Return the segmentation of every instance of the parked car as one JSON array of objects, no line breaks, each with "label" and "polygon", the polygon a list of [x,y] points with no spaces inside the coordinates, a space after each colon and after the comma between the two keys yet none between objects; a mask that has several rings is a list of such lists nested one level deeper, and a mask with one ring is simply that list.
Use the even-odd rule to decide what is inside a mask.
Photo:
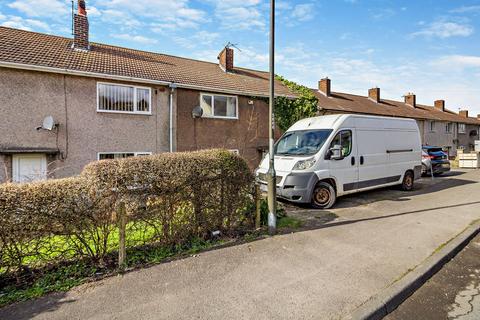
[{"label": "parked car", "polygon": [[433,170],[433,175],[440,175],[446,172],[450,171],[450,162],[447,155],[441,147],[431,146],[422,146],[422,174],[427,175],[431,175]]},{"label": "parked car", "polygon": [[[418,127],[415,121],[411,119],[342,114],[344,115],[330,115],[304,119],[299,121],[286,131],[274,147],[277,190],[278,197],[299,203],[310,203],[313,207],[326,209],[333,206],[338,196],[386,186],[401,185],[404,190],[413,190],[414,180],[420,177],[422,165],[421,160],[421,141]],[[261,184],[262,189],[266,189],[266,178],[269,160],[266,156],[255,173]]]}]

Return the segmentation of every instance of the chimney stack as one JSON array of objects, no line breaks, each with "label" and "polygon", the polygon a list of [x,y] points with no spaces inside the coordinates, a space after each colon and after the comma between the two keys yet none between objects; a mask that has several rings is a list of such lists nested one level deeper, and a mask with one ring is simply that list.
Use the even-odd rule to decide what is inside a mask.
[{"label": "chimney stack", "polygon": [[74,14],[74,39],[73,48],[80,50],[90,50],[89,39],[89,24],[87,16],[86,5],[84,0],[78,0],[78,10],[76,14]]},{"label": "chimney stack", "polygon": [[234,67],[234,50],[227,46],[220,52],[220,53],[217,58],[219,60],[219,64],[222,70],[226,71],[224,72],[229,72],[233,71]]},{"label": "chimney stack", "polygon": [[404,97],[405,101],[405,105],[406,104],[414,108],[416,108],[416,95],[412,93],[407,93]]},{"label": "chimney stack", "polygon": [[322,93],[326,96],[329,97],[331,96],[331,80],[327,77],[328,78],[321,79],[318,84],[319,90]]},{"label": "chimney stack", "polygon": [[460,110],[459,113],[459,115],[463,117],[468,118],[468,110]]},{"label": "chimney stack", "polygon": [[377,103],[381,102],[380,101],[380,88],[376,87],[377,88],[372,88],[368,90],[368,95],[369,99]]},{"label": "chimney stack", "polygon": [[445,110],[445,100],[436,100],[434,103],[434,107],[438,110],[442,111],[443,113]]}]

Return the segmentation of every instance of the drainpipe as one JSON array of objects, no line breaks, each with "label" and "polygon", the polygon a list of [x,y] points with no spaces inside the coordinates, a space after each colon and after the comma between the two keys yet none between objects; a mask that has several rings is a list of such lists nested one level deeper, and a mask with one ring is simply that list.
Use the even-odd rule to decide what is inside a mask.
[{"label": "drainpipe", "polygon": [[169,151],[172,152],[173,152],[173,98],[174,92],[177,87],[178,86],[174,83],[172,83],[169,85],[170,89],[169,108]]}]

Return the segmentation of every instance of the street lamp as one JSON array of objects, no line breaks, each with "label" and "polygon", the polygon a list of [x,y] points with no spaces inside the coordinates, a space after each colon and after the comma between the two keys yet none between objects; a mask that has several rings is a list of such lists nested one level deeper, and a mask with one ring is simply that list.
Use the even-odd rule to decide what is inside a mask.
[{"label": "street lamp", "polygon": [[269,94],[269,169],[267,174],[268,186],[268,228],[270,236],[276,234],[276,175],[274,167],[274,126],[275,128],[274,119],[274,83],[275,79],[274,66],[275,36],[275,0],[270,0],[270,41],[269,64],[270,75]]}]

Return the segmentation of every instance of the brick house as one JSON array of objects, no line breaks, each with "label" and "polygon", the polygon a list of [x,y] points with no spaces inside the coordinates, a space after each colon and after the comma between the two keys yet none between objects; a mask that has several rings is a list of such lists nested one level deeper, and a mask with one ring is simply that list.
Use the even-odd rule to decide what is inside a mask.
[{"label": "brick house", "polygon": [[469,117],[467,110],[462,110],[458,114],[445,108],[445,100],[439,100],[435,101],[433,106],[422,105],[417,103],[415,94],[409,93],[404,96],[404,101],[394,101],[381,98],[381,92],[380,88],[369,88],[367,96],[362,96],[345,93],[333,92],[331,87],[332,83],[330,79],[326,78],[319,81],[318,89],[312,89],[312,91],[318,99],[319,115],[339,113],[353,113],[411,118],[415,119],[419,127],[423,144],[443,147],[452,157],[456,155],[456,150],[461,147],[467,152],[472,151],[474,147],[474,141],[479,140],[480,116],[476,118]]},{"label": "brick house", "polygon": [[[0,182],[64,177],[80,173],[85,165],[94,160],[138,156],[171,151],[184,151],[218,147],[226,148],[239,153],[247,159],[252,167],[258,164],[263,146],[268,144],[268,73],[236,67],[234,63],[234,50],[226,47],[220,52],[218,64],[90,42],[88,19],[84,1],[80,0],[74,19],[74,39],[0,27],[0,134]],[[275,89],[278,95],[295,97],[294,93],[278,82]],[[41,127],[45,117],[52,117],[55,124],[47,130]]]}]

